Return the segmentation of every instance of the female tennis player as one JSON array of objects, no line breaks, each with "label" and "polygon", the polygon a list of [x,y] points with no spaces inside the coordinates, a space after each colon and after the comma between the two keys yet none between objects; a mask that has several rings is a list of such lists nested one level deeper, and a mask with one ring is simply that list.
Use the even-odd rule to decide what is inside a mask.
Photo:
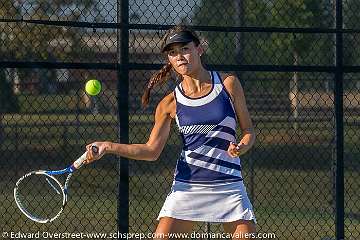
[{"label": "female tennis player", "polygon": [[[245,239],[245,234],[255,234],[255,221],[253,208],[248,197],[241,173],[241,165],[239,156],[245,153],[253,146],[255,139],[252,122],[248,112],[242,87],[239,81],[235,76],[206,70],[201,61],[201,56],[204,52],[197,34],[185,26],[175,26],[166,33],[162,41],[162,52],[165,53],[168,61],[162,69],[151,78],[142,99],[144,105],[148,104],[151,90],[154,86],[168,79],[173,69],[182,79],[173,92],[163,98],[157,106],[155,114],[155,123],[147,143],[143,144],[122,144],[110,142],[95,142],[88,145],[88,163],[100,158],[105,154],[116,154],[131,159],[151,161],[156,160],[160,155],[169,136],[171,121],[175,119],[183,140],[183,148],[177,163],[174,180],[171,191],[167,197],[158,217],[159,223],[155,232],[159,239],[166,239],[167,233],[191,232],[195,221],[218,223],[222,223],[226,233],[234,234],[234,239]],[[235,137],[237,122],[242,130],[242,139],[237,143]],[[92,145],[98,146],[99,154],[95,155],[89,150]]]}]

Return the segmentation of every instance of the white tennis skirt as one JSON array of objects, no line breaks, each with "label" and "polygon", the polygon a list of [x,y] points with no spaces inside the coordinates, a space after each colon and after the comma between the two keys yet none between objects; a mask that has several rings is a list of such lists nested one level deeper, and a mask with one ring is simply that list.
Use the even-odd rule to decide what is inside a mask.
[{"label": "white tennis skirt", "polygon": [[254,212],[246,191],[243,181],[224,183],[198,184],[174,181],[170,192],[167,197],[158,217],[157,220],[163,217],[170,217],[183,220],[194,221],[209,222],[213,223],[232,222],[238,220],[252,220],[256,223]]}]

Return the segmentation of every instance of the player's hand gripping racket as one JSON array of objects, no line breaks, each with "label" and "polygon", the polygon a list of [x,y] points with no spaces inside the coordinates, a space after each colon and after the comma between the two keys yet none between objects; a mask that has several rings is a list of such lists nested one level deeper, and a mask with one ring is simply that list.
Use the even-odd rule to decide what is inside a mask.
[{"label": "player's hand gripping racket", "polygon": [[[16,183],[14,190],[14,195],[15,201],[20,210],[31,220],[41,223],[46,223],[51,222],[60,216],[67,202],[68,194],[68,187],[69,181],[74,171],[82,167],[86,158],[86,151],[82,156],[77,159],[73,164],[66,168],[61,170],[50,171],[39,170],[30,172],[21,177]],[[61,183],[55,176],[64,175],[68,174],[63,185]],[[92,146],[91,149],[95,155],[98,153],[98,146]]]}]

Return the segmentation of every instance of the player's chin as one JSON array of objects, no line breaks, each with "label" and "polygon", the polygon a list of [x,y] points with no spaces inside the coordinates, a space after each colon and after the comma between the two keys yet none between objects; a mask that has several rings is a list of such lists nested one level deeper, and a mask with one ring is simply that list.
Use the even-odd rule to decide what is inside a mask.
[{"label": "player's chin", "polygon": [[184,75],[191,75],[192,72],[190,67],[189,64],[186,64],[182,65],[176,68],[176,70],[179,74]]}]

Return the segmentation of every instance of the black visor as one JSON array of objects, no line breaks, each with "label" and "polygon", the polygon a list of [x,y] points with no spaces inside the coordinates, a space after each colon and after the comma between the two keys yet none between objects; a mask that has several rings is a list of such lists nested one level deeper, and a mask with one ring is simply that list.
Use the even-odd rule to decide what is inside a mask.
[{"label": "black visor", "polygon": [[165,43],[161,51],[164,52],[168,50],[169,50],[169,46],[174,43],[187,43],[191,42],[195,39],[191,32],[187,31],[183,31],[181,32],[173,33],[169,35],[166,39]]}]

